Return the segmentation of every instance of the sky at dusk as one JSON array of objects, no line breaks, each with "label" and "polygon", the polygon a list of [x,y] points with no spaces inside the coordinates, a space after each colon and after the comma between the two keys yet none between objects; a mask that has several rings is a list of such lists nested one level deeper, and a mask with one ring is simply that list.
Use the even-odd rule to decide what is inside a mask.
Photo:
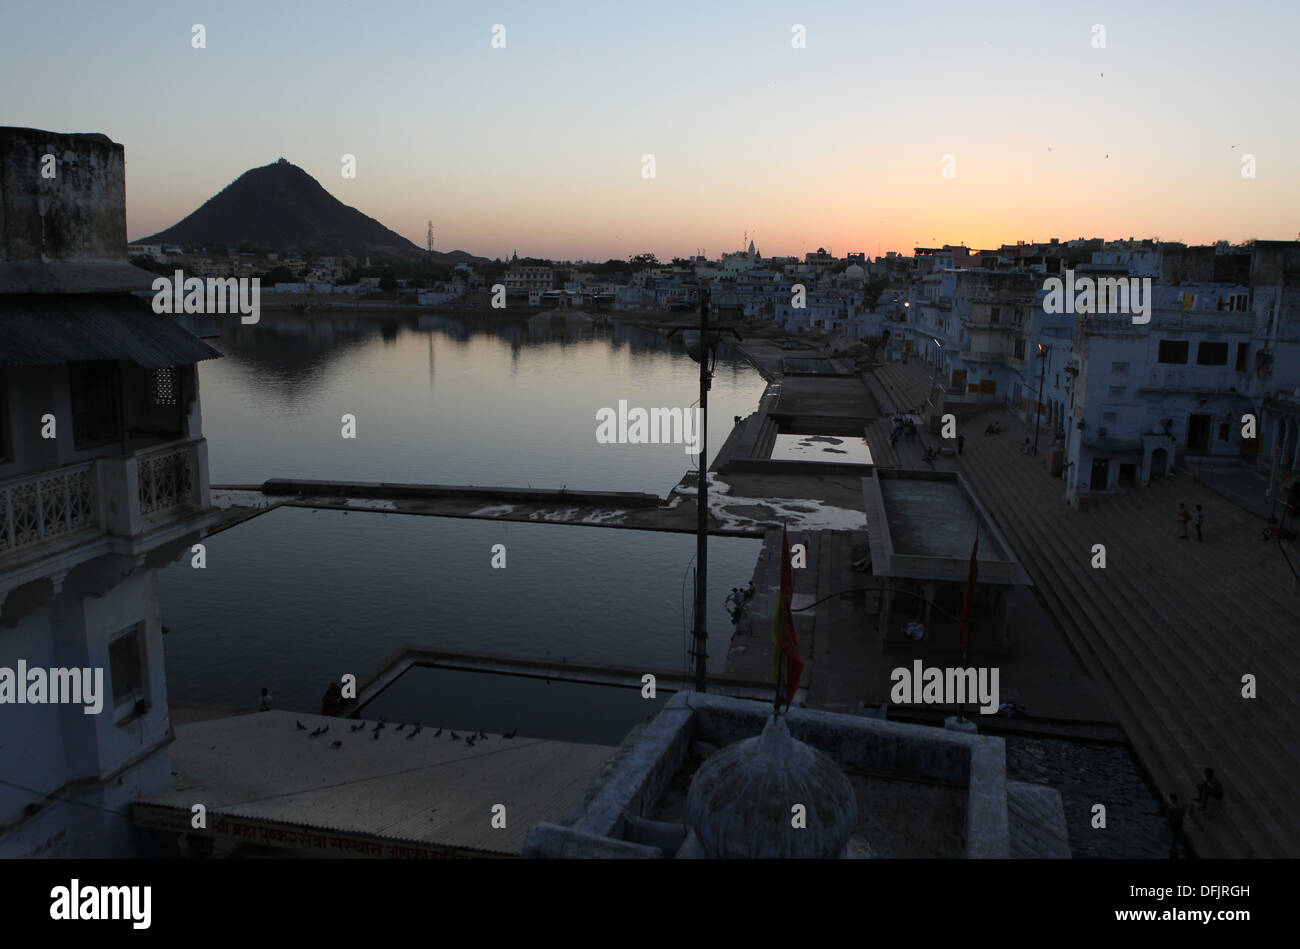
[{"label": "sky at dusk", "polygon": [[[898,250],[944,242],[983,246],[1056,237],[1153,237],[1191,242],[1295,238],[1300,231],[1299,4],[1291,0],[1233,5],[1204,2],[954,3],[572,2],[523,3],[349,2],[73,2],[3,0],[0,20],[0,124],[68,132],[103,132],[126,147],[128,235],[134,240],[172,225],[247,170],[284,157],[311,173],[332,194],[424,247],[427,219],[434,222],[436,249],[597,261],[651,250],[661,258],[739,249],[746,229],[765,255]],[[341,177],[344,154],[356,155],[356,179]],[[193,24],[206,27],[206,49],[191,47]],[[1254,155],[1256,178],[1242,176],[1242,155]],[[505,26],[505,48],[491,47],[496,24]],[[1105,27],[1105,48],[1093,48],[1095,23]],[[643,177],[643,155],[654,155],[654,178]],[[803,26],[807,46],[794,48],[795,24]]]}]

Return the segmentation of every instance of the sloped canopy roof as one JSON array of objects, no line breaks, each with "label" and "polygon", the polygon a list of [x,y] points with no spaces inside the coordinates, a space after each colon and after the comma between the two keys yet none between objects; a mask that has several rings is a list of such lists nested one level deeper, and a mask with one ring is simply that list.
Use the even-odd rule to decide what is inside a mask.
[{"label": "sloped canopy roof", "polygon": [[79,295],[75,294],[25,295],[0,295],[0,366],[52,365],[78,361],[126,360],[151,370],[192,364],[210,358],[218,358],[223,355],[180,326],[171,317],[155,314],[147,302],[131,295]]}]

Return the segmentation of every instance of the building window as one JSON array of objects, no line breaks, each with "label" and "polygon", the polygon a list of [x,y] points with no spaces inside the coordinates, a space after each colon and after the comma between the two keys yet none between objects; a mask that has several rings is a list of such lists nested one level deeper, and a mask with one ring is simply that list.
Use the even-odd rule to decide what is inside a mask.
[{"label": "building window", "polygon": [[1000,323],[1000,307],[992,307],[990,321],[992,323]]},{"label": "building window", "polygon": [[1158,348],[1158,362],[1164,364],[1186,364],[1188,359],[1189,345],[1188,341],[1171,340],[1167,339],[1159,341]]},{"label": "building window", "polygon": [[1126,374],[1129,370],[1129,363],[1125,362],[1112,362],[1112,373],[1117,374]]},{"label": "building window", "polygon": [[1242,342],[1237,344],[1236,363],[1235,367],[1237,372],[1243,372],[1247,371],[1247,357],[1249,349],[1249,343]]},{"label": "building window", "polygon": [[1111,386],[1109,389],[1109,397],[1114,398],[1125,396],[1124,395],[1126,391],[1126,386]]},{"label": "building window", "polygon": [[1220,423],[1219,428],[1219,440],[1225,442],[1230,441],[1230,423]]},{"label": "building window", "polygon": [[120,439],[120,383],[117,363],[102,361],[94,361],[69,364],[69,377],[75,449],[80,450],[111,443]]},{"label": "building window", "polygon": [[111,640],[109,647],[110,671],[115,718],[119,722],[147,711],[146,677],[147,673],[144,654],[144,623],[138,623]]},{"label": "building window", "polygon": [[1118,414],[1115,412],[1104,412],[1102,416],[1102,421],[1108,423],[1115,423],[1118,419]]},{"label": "building window", "polygon": [[153,401],[155,406],[175,406],[177,402],[177,371],[171,367],[154,370],[152,379]]},{"label": "building window", "polygon": [[1014,357],[1023,360],[1025,356],[1025,339],[1016,339],[1014,346]]},{"label": "building window", "polygon": [[1197,359],[1197,365],[1222,366],[1227,365],[1228,357],[1228,342],[1213,342],[1203,341],[1198,344]]}]

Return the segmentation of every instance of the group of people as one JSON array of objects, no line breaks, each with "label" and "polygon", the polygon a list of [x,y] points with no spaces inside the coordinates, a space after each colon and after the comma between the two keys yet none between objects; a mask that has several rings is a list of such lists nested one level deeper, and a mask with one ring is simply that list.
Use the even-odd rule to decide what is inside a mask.
[{"label": "group of people", "polygon": [[914,440],[917,436],[917,430],[914,419],[897,414],[893,418],[893,425],[890,437],[891,447],[895,447],[900,437],[904,437],[909,440]]},{"label": "group of people", "polygon": [[733,587],[725,600],[726,607],[732,619],[733,624],[738,623],[746,605],[756,592],[752,579],[746,588]]},{"label": "group of people", "polygon": [[[1182,802],[1177,793],[1171,792],[1165,808],[1172,839],[1170,854],[1171,859],[1177,858],[1180,845],[1187,850],[1187,842],[1183,829],[1188,807]],[[1222,802],[1224,795],[1224,790],[1215,773],[1213,768],[1205,767],[1203,773],[1203,780],[1196,785],[1196,807],[1203,812],[1207,811],[1212,802]]]}]

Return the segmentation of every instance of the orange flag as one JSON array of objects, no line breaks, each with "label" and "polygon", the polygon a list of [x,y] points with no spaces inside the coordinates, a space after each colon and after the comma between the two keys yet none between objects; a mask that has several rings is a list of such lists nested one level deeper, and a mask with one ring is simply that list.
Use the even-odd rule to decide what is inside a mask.
[{"label": "orange flag", "polygon": [[774,677],[779,679],[781,657],[786,659],[786,704],[788,708],[799,687],[803,666],[798,647],[791,609],[793,586],[790,550],[786,533],[783,525],[781,550],[782,556],[779,593],[773,620],[772,638],[774,650]]}]

